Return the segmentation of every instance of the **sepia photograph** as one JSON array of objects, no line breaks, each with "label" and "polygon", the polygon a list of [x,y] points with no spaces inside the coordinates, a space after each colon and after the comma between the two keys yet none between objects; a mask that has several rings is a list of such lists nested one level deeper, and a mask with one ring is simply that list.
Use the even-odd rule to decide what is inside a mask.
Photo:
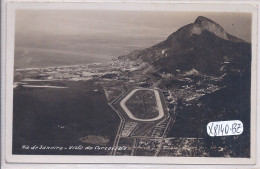
[{"label": "sepia photograph", "polygon": [[247,159],[252,158],[252,118],[252,53],[252,29],[253,15],[249,12],[226,12],[142,10],[128,10],[52,9],[23,9],[15,9],[13,62],[12,73],[12,111],[11,154],[20,156],[29,155],[95,156],[126,157],[200,157],[207,158]]}]

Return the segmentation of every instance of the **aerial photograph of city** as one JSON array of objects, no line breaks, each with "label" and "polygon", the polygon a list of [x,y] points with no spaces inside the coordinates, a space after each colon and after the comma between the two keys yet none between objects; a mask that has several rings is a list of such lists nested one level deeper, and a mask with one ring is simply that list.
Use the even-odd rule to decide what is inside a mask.
[{"label": "aerial photograph of city", "polygon": [[[89,10],[34,10],[25,9],[16,11],[13,92],[13,118],[12,153],[18,155],[94,155],[117,156],[149,156],[172,157],[205,157],[250,158],[250,130],[251,104],[250,100],[251,78],[251,28],[252,16],[248,13],[227,13],[159,11]],[[222,129],[214,129],[215,136],[208,135],[207,126],[210,122],[236,120],[243,122],[243,132],[232,135],[218,136]]]}]

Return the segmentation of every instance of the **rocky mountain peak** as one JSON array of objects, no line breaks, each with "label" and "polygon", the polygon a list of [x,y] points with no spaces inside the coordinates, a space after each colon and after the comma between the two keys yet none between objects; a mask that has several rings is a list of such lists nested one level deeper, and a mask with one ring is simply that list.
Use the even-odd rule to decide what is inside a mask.
[{"label": "rocky mountain peak", "polygon": [[198,16],[195,21],[194,23],[197,24],[205,23],[206,22],[214,24],[217,24],[215,22],[210,19],[203,16]]},{"label": "rocky mountain peak", "polygon": [[199,34],[204,30],[206,30],[210,32],[223,39],[228,40],[228,36],[224,29],[218,24],[213,21],[212,20],[202,16],[199,16],[195,21],[191,30],[191,35],[194,34]]},{"label": "rocky mountain peak", "polygon": [[[194,68],[200,72],[203,71],[205,72],[209,70],[201,70],[201,68],[208,67],[210,70],[212,66],[219,65],[222,61],[220,56],[224,53],[219,50],[228,49],[224,52],[229,52],[232,50],[236,51],[238,49],[234,49],[242,44],[234,44],[239,42],[243,42],[243,49],[248,50],[250,44],[248,44],[243,40],[229,34],[217,23],[203,16],[199,16],[194,22],[186,25],[180,28],[167,37],[167,39],[149,48],[142,50],[134,51],[127,55],[117,57],[120,59],[125,59],[142,60],[150,63],[154,63],[158,61],[159,66],[166,65],[170,63],[173,65],[178,62],[183,67],[187,67],[184,71],[190,70]],[[193,60],[198,62],[194,67],[194,64],[188,67],[186,61]],[[203,64],[207,64],[207,62],[213,64],[206,66],[202,66]],[[215,64],[215,62],[219,62],[219,64]],[[220,68],[217,66],[216,70]],[[159,63],[160,59],[162,61]]]}]

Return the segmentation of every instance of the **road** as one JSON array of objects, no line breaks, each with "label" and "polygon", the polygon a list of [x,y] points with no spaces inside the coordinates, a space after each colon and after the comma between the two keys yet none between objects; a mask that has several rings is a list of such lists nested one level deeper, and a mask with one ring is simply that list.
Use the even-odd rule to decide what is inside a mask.
[{"label": "road", "polygon": [[[165,114],[164,113],[163,107],[162,105],[160,96],[158,91],[154,89],[139,88],[131,91],[128,95],[124,96],[125,93],[123,92],[115,99],[110,103],[109,104],[113,110],[117,113],[120,118],[120,123],[117,132],[116,137],[114,142],[113,147],[117,147],[119,143],[121,137],[121,133],[123,129],[125,124],[125,120],[120,111],[116,110],[113,106],[114,103],[119,102],[117,101],[121,98],[119,97],[124,97],[124,99],[120,102],[120,106],[124,109],[125,112],[129,117],[130,118],[136,121],[144,122],[148,122],[158,120],[164,117]],[[154,92],[155,94],[156,102],[158,110],[159,113],[157,117],[150,119],[142,119],[136,118],[126,106],[125,104],[127,100],[133,96],[136,91],[138,91],[139,90],[150,90]],[[134,150],[131,152],[131,156],[135,154],[135,150],[136,138],[135,139],[134,146],[133,145]],[[116,155],[116,150],[112,150],[114,151],[111,151],[111,155]],[[157,150],[157,153],[159,153],[159,150]]]},{"label": "road", "polygon": [[[120,113],[120,112],[117,111],[112,105],[113,102],[114,103],[123,95],[123,91],[112,103],[109,103],[108,104],[118,115],[120,119],[120,123],[118,129],[115,139],[113,146],[113,147],[117,147],[119,142],[121,133],[125,123],[125,120]],[[112,150],[111,153],[111,155],[115,155],[116,154],[116,150]]]}]

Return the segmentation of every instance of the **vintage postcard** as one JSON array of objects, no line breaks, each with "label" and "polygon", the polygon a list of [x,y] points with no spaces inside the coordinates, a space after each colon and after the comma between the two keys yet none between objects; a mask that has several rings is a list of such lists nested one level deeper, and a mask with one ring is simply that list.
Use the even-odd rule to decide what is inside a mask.
[{"label": "vintage postcard", "polygon": [[69,4],[56,4],[52,6],[45,4],[9,4],[7,10],[7,53],[5,57],[6,65],[6,94],[5,114],[6,122],[6,162],[91,163],[132,163],[193,164],[251,164],[255,162],[255,119],[256,100],[255,93],[256,69],[256,6],[243,4],[181,4],[171,3],[167,4],[131,3],[102,3]]}]

